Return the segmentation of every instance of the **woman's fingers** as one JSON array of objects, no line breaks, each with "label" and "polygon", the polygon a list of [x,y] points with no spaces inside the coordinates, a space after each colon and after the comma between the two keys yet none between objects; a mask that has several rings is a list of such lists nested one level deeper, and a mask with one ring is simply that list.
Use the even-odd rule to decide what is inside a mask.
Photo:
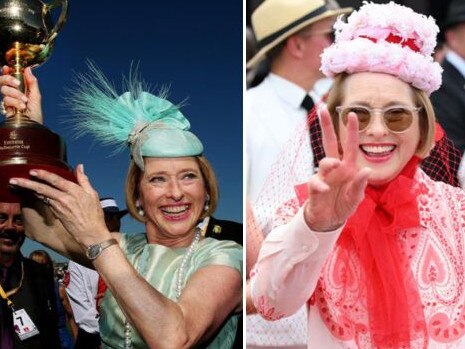
[{"label": "woman's fingers", "polygon": [[66,179],[60,176],[48,171],[40,169],[34,169],[30,171],[30,175],[39,179],[47,183],[61,191],[65,192],[69,192],[77,185],[73,182]]},{"label": "woman's fingers", "polygon": [[62,192],[51,186],[40,182],[28,179],[22,178],[11,178],[9,181],[10,184],[19,187],[32,190],[39,195],[38,197],[43,200],[46,197],[53,200],[57,200]]},{"label": "woman's fingers", "polygon": [[368,179],[372,171],[370,168],[366,167],[360,170],[355,176],[353,180],[352,184],[348,189],[347,193],[348,201],[352,202],[357,205],[363,200],[364,196],[365,189],[368,183]]},{"label": "woman's fingers", "polygon": [[20,84],[19,80],[9,74],[9,70],[8,67],[3,67],[1,72],[5,75],[0,76],[0,85],[1,87],[0,92],[4,95],[3,102],[7,117],[13,115],[15,109],[23,111],[26,116],[39,123],[43,123],[43,118],[41,106],[41,95],[37,78],[32,73],[31,67],[24,70],[24,78],[27,89],[27,95],[18,89]]},{"label": "woman's fingers", "polygon": [[312,177],[308,183],[309,196],[313,198],[313,195],[327,192],[331,189],[330,187],[320,176],[316,175],[317,176]]},{"label": "woman's fingers", "polygon": [[341,161],[339,159],[326,157],[320,161],[318,169],[318,174],[321,178],[325,179],[328,175],[330,175],[332,171],[336,169],[341,165]]},{"label": "woman's fingers", "polygon": [[30,175],[41,181],[37,181],[23,178],[11,178],[9,183],[21,187],[35,191],[37,194],[56,200],[63,198],[64,194],[68,194],[72,196],[78,197],[83,194],[83,191],[94,196],[98,201],[98,194],[93,188],[84,172],[82,163],[77,167],[76,174],[79,183],[76,184],[60,176],[45,170],[37,169],[30,171]]},{"label": "woman's fingers", "polygon": [[[5,86],[9,86],[16,89],[20,86],[20,81],[14,77],[9,75],[3,75],[1,76],[0,77],[0,84],[2,87]],[[3,91],[2,92],[3,94]]]},{"label": "woman's fingers", "polygon": [[344,154],[343,153],[344,160],[351,164],[356,162],[359,146],[359,138],[358,123],[358,119],[355,113],[349,113],[348,117],[347,130],[347,135],[344,146],[343,150]]},{"label": "woman's fingers", "polygon": [[326,192],[330,190],[332,185],[332,180],[327,181],[331,174],[337,170],[341,166],[341,162],[339,159],[331,158],[326,157],[320,161],[318,173],[313,176],[312,177],[309,182],[309,190],[315,193],[319,193]]},{"label": "woman's fingers", "polygon": [[327,157],[335,158],[339,158],[338,142],[337,138],[331,118],[328,110],[326,106],[322,106],[318,111],[320,120],[320,124],[322,131],[322,138],[324,150]]},{"label": "woman's fingers", "polygon": [[[3,107],[5,116],[9,117],[15,114],[15,109],[21,110],[25,110],[28,99],[22,92],[17,89],[20,84],[19,80],[9,75],[2,75],[0,78],[0,91],[3,96]],[[1,71],[5,72],[7,71],[4,67]]]},{"label": "woman's fingers", "polygon": [[28,98],[18,89],[19,81],[15,78],[11,76],[7,75],[2,75],[4,76],[0,76],[0,87],[1,85],[0,91],[4,97],[3,102],[5,108],[9,107],[25,109]]},{"label": "woman's fingers", "polygon": [[35,181],[23,178],[14,178],[10,179],[10,184],[30,189],[42,195],[55,199],[59,198],[60,193],[66,192],[70,192],[78,185],[61,177],[53,173],[40,169],[30,170],[30,175],[44,182]]},{"label": "woman's fingers", "polygon": [[8,110],[11,108],[15,108],[21,110],[22,110],[26,109],[26,105],[24,101],[18,98],[14,97],[5,96],[3,100],[4,106],[5,109]]}]

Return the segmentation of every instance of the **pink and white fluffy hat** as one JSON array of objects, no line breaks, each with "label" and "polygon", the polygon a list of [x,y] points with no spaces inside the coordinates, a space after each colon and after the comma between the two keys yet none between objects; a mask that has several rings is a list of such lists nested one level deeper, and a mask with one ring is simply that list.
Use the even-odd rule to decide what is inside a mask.
[{"label": "pink and white fluffy hat", "polygon": [[409,8],[392,2],[385,4],[377,4],[365,2],[358,11],[354,11],[348,18],[346,24],[340,16],[335,24],[335,42],[322,53],[321,71],[328,77],[333,77],[339,73],[374,72],[391,74],[425,92],[429,95],[440,87],[442,70],[441,66],[433,60],[432,54],[436,45],[436,39],[439,29],[435,22],[434,18],[419,14]]}]

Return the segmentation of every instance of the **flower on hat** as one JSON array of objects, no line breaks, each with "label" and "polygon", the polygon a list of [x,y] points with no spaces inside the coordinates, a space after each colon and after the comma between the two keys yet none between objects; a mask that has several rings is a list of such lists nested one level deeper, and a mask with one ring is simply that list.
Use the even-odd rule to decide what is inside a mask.
[{"label": "flower on hat", "polygon": [[321,71],[330,78],[339,73],[374,72],[391,74],[412,85],[430,94],[440,87],[442,69],[438,63],[433,60],[432,54],[436,45],[436,37],[439,30],[433,18],[415,12],[410,8],[391,2],[387,4],[377,4],[365,2],[361,8],[350,15],[345,23],[340,17],[335,24],[335,43],[323,51],[322,57]]}]

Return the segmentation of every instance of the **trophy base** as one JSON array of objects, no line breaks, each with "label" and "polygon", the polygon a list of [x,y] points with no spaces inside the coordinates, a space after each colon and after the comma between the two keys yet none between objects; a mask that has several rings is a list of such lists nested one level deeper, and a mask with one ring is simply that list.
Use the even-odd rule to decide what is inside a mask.
[{"label": "trophy base", "polygon": [[70,167],[65,161],[66,155],[64,142],[61,137],[51,131],[42,125],[30,120],[18,122],[14,120],[6,120],[0,124],[0,202],[20,202],[21,197],[25,194],[25,190],[11,187],[9,183],[10,178],[17,177],[33,179],[28,172],[33,169],[43,169],[54,173],[72,181],[76,182],[76,179]]}]

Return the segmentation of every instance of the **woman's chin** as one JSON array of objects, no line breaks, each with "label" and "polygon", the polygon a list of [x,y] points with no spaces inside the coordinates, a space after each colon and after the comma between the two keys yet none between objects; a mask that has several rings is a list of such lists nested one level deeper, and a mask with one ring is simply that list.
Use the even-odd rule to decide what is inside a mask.
[{"label": "woman's chin", "polygon": [[393,174],[379,173],[382,171],[378,171],[374,170],[371,174],[368,179],[368,185],[376,187],[385,185],[395,178],[395,174]]}]

